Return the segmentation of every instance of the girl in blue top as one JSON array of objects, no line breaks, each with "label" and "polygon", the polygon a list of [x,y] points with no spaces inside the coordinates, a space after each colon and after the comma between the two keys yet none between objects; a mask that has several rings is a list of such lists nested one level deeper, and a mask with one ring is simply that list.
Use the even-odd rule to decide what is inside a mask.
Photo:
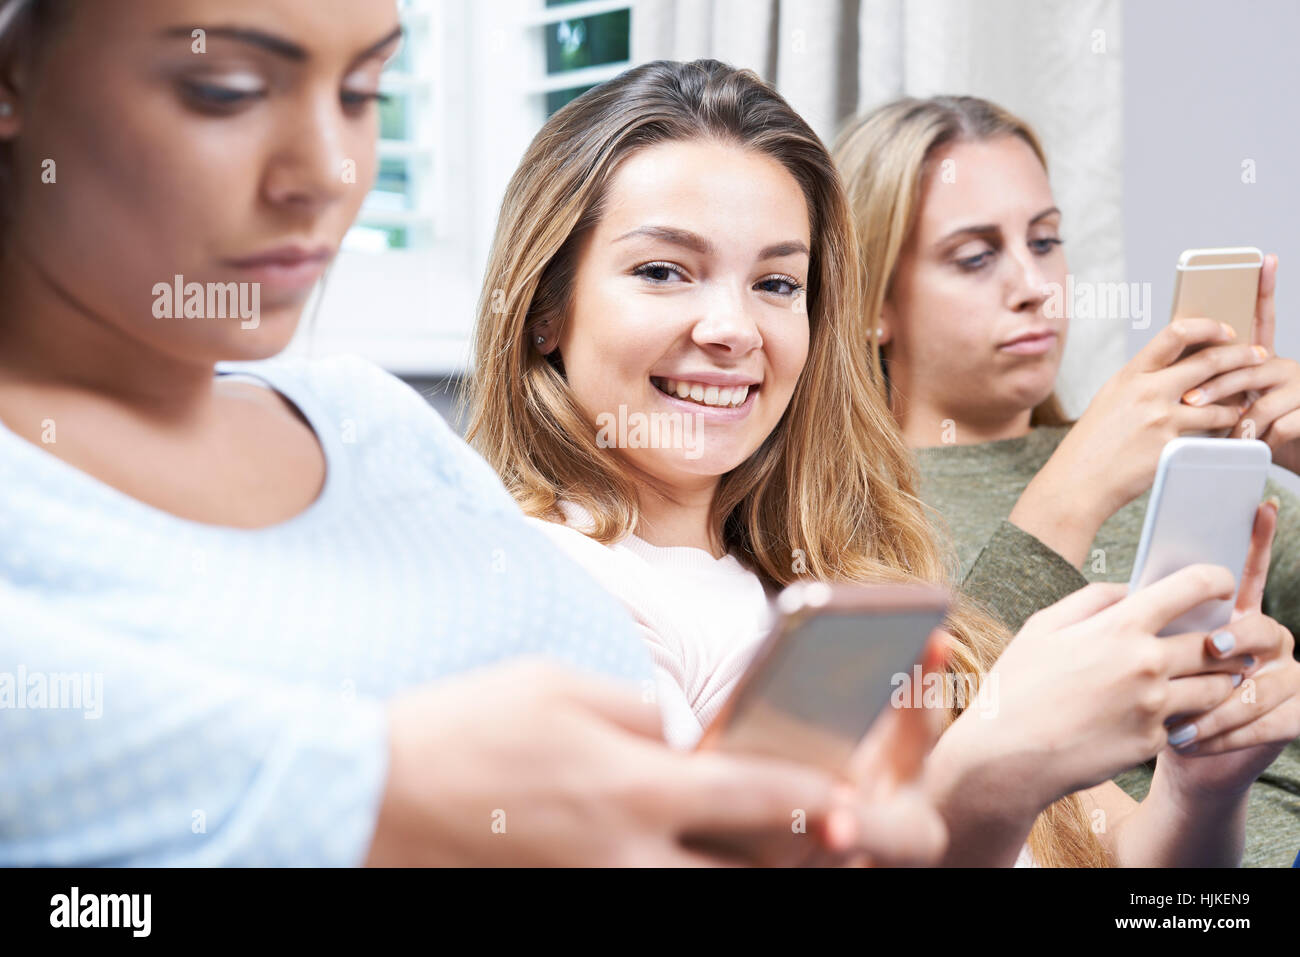
[{"label": "girl in blue top", "polygon": [[[776,834],[771,860],[803,859],[815,842],[839,851],[859,849],[858,803],[837,798],[827,776],[795,766],[715,755],[680,755],[662,745],[656,710],[642,698],[651,669],[623,611],[525,524],[493,473],[404,385],[358,360],[255,363],[282,350],[374,177],[379,75],[402,35],[391,0],[322,5],[295,0],[0,0],[0,543],[0,750],[7,756],[0,805],[0,864],[698,863],[716,859],[689,846],[731,830]],[[885,857],[931,861],[942,847],[942,827],[930,806],[899,794],[890,830],[870,848]],[[624,686],[540,664],[497,665],[430,687],[447,676],[531,654],[624,680]],[[790,841],[791,808],[803,809],[822,841]],[[897,746],[919,754],[926,742],[904,726]]]}]

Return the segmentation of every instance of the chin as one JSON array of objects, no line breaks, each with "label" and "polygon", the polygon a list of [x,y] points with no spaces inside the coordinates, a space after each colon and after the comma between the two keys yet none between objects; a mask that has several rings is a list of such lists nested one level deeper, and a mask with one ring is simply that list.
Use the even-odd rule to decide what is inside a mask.
[{"label": "chin", "polygon": [[641,450],[631,455],[629,461],[639,470],[667,484],[673,485],[708,479],[718,479],[744,462],[746,457],[738,454],[728,454],[705,448],[688,447],[679,449],[663,450]]}]

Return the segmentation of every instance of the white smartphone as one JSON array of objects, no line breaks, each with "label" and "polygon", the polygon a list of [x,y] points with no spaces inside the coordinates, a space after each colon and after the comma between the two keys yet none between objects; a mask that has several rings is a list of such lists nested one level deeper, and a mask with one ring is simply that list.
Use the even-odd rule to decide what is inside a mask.
[{"label": "white smartphone", "polygon": [[944,621],[951,596],[942,588],[928,585],[873,585],[803,582],[790,585],[777,597],[778,621],[723,709],[702,735],[698,748],[715,748],[788,759],[843,773],[855,749],[898,685],[897,674],[915,680],[912,669],[932,632]]},{"label": "white smartphone", "polygon": [[[1240,580],[1248,554],[1254,519],[1267,479],[1272,454],[1267,444],[1259,440],[1179,437],[1167,443],[1162,451],[1129,586],[1130,594],[1192,564],[1207,563],[1227,567]],[[1229,622],[1235,599],[1205,601],[1170,623],[1160,635],[1217,630]]]}]

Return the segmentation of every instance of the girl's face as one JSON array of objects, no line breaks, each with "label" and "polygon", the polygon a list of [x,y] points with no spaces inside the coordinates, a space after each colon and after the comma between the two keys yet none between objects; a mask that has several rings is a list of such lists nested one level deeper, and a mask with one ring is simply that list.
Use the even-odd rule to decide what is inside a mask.
[{"label": "girl's face", "polygon": [[[264,357],[286,346],[306,300],[356,215],[374,177],[380,70],[400,42],[394,0],[99,0],[72,4],[35,57],[17,60],[10,95],[18,108],[0,134],[13,140],[18,190],[6,242],[18,268],[33,270],[67,303],[162,353],[187,361]],[[184,284],[234,284],[259,316],[218,318],[221,302],[200,318],[158,318],[166,309],[156,285],[174,285],[178,275]]]},{"label": "girl's face", "polygon": [[930,164],[915,225],[898,261],[883,316],[891,384],[905,403],[925,395],[924,406],[960,421],[994,421],[1029,410],[1050,395],[1060,363],[1068,325],[1058,309],[1049,307],[1051,283],[1063,290],[1067,268],[1060,238],[1061,215],[1054,202],[1045,169],[1030,147],[1018,137],[1007,136],[981,142],[957,142],[937,152]]},{"label": "girl's face", "polygon": [[638,151],[623,162],[609,184],[603,216],[581,248],[570,310],[558,343],[569,385],[593,424],[598,444],[615,449],[634,468],[670,489],[707,488],[754,453],[778,423],[789,402],[809,349],[809,325],[804,303],[811,244],[809,210],[797,181],[778,161],[737,146],[702,140],[661,144]]}]

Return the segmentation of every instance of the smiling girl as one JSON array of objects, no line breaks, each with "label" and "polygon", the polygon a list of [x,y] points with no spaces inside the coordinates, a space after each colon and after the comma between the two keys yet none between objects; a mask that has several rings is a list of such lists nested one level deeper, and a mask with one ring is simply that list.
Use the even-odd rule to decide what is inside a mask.
[{"label": "smiling girl", "polygon": [[[507,189],[481,300],[469,401],[471,438],[528,513],[630,608],[659,668],[659,691],[670,738],[687,746],[718,710],[765,632],[770,593],[799,578],[871,582],[944,581],[949,568],[914,494],[910,460],[859,346],[859,257],[846,197],[825,147],[782,99],[752,73],[704,60],[643,64],[583,95],[551,117],[534,140]],[[1242,819],[1232,800],[1204,800],[1182,780],[1166,779],[1138,806],[1107,779],[1166,746],[1166,721],[1179,712],[1209,709],[1229,696],[1249,653],[1276,656],[1291,637],[1254,608],[1242,612],[1235,656],[1224,656],[1201,636],[1154,637],[1177,610],[1232,589],[1231,574],[1197,566],[1133,598],[1114,586],[1093,586],[1034,617],[1004,651],[1007,633],[962,599],[948,620],[951,671],[964,678],[997,682],[996,715],[955,708],[930,762],[926,785],[950,826],[949,863],[1232,863],[1238,854]],[[599,422],[625,408],[629,416],[698,416],[704,439],[699,450],[641,441],[605,448]],[[1272,513],[1264,512],[1252,555],[1266,561]],[[1258,713],[1249,708],[1225,720],[1225,729],[1248,727]],[[1090,825],[1099,815],[1110,825],[1098,835]]]}]

